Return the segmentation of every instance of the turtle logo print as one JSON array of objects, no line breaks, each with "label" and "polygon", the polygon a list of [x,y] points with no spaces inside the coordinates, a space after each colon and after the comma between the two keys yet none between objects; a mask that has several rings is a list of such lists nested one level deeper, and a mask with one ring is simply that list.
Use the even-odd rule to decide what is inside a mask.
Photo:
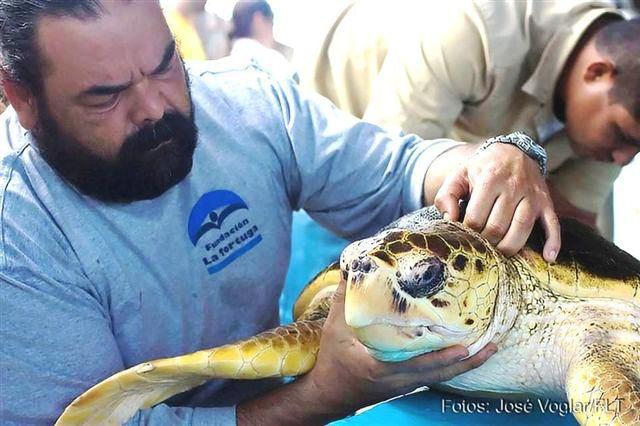
[{"label": "turtle logo print", "polygon": [[249,212],[249,208],[243,200],[234,192],[226,190],[216,190],[205,194],[197,201],[190,213],[188,224],[188,233],[190,240],[195,247],[202,251],[202,261],[209,274],[215,274],[249,251],[263,240],[258,231],[258,226],[252,222]]}]

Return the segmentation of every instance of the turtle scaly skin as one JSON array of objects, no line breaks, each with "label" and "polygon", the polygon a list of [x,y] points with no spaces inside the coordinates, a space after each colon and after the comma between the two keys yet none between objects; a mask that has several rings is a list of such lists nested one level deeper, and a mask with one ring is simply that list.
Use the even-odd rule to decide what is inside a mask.
[{"label": "turtle scaly skin", "polygon": [[471,356],[492,340],[500,350],[482,366],[440,385],[463,394],[517,398],[534,396],[568,400],[575,416],[582,425],[640,425],[640,262],[574,221],[562,221],[563,247],[555,264],[547,264],[540,255],[543,241],[541,230],[535,231],[524,250],[507,260],[481,236],[458,223],[432,219],[433,210],[423,209],[401,218],[372,237],[351,244],[343,252],[339,264],[330,265],[307,285],[294,306],[295,322],[241,342],[178,357],[147,362],[118,373],[88,390],[69,405],[58,421],[58,425],[95,424],[120,424],[140,409],[150,407],[175,394],[214,378],[245,379],[300,375],[310,370],[315,362],[322,329],[334,291],[341,279],[346,280],[345,321],[373,356],[383,361],[399,361],[456,344],[466,345]]}]

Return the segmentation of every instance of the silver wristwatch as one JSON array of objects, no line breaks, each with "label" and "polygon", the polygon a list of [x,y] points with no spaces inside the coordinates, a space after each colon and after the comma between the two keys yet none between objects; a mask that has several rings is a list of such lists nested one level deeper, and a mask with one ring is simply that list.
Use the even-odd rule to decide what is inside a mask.
[{"label": "silver wristwatch", "polygon": [[545,177],[547,170],[547,154],[544,148],[538,144],[531,138],[525,134],[519,131],[506,135],[502,135],[491,138],[485,141],[478,150],[479,153],[495,143],[504,143],[513,145],[517,147],[531,158],[537,162],[539,166],[541,174]]}]

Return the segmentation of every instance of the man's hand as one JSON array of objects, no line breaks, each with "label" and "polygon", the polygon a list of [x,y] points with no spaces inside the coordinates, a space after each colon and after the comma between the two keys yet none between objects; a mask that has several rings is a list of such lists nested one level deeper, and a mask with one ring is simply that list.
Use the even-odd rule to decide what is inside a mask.
[{"label": "man's hand", "polygon": [[396,363],[378,361],[370,356],[345,323],[344,310],[345,282],[342,282],[336,292],[331,310],[324,327],[317,362],[309,373],[291,384],[238,406],[238,425],[258,424],[256,415],[260,417],[260,424],[322,424],[346,416],[360,408],[412,391],[419,387],[446,380],[479,366],[497,351],[495,344],[490,343],[474,356],[467,358],[468,352],[464,346],[455,346]]},{"label": "man's hand", "polygon": [[476,152],[478,145],[468,144],[455,148],[444,154],[432,165],[425,180],[425,194],[428,200],[433,189],[428,189],[429,179],[444,179],[433,199],[433,204],[451,220],[459,220],[458,200],[470,197],[463,223],[480,233],[506,255],[515,254],[524,246],[533,228],[535,221],[539,219],[545,230],[547,239],[542,254],[547,261],[555,261],[560,248],[560,226],[546,182],[540,172],[538,164],[515,146],[497,143],[480,152]]}]

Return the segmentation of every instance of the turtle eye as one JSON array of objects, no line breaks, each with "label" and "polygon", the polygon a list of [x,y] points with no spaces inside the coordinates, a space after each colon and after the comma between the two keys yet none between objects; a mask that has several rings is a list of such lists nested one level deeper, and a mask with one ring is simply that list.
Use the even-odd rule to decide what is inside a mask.
[{"label": "turtle eye", "polygon": [[440,291],[444,286],[445,264],[436,257],[422,260],[412,265],[409,268],[405,268],[397,274],[400,288],[410,296],[416,298],[428,297]]},{"label": "turtle eye", "polygon": [[415,277],[418,282],[418,286],[430,286],[437,277],[441,272],[440,265],[433,265],[420,275],[417,273]]}]

